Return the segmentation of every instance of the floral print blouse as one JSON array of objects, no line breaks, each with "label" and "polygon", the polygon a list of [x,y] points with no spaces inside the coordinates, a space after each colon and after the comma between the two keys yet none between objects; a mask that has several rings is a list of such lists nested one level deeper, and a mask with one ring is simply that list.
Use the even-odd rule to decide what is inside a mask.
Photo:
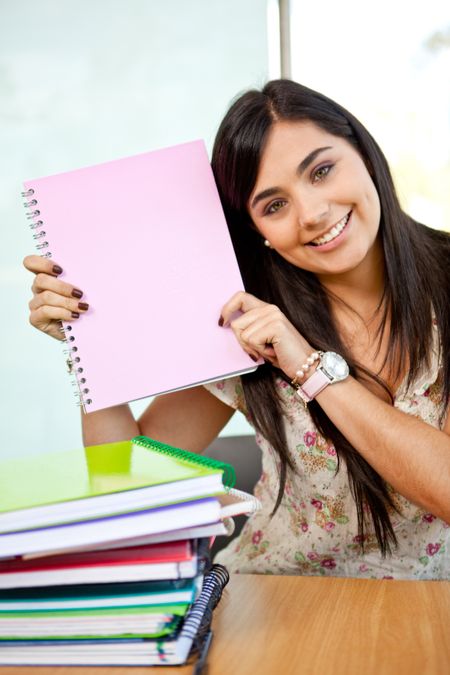
[{"label": "floral print blouse", "polygon": [[[216,560],[235,573],[326,575],[369,578],[422,579],[450,579],[450,526],[392,490],[392,496],[402,515],[391,513],[391,518],[398,541],[398,548],[384,559],[380,554],[374,533],[369,531],[365,536],[365,552],[361,554],[355,503],[351,495],[344,460],[337,474],[336,450],[318,432],[294,389],[281,378],[277,381],[286,409],[285,423],[289,449],[296,471],[288,471],[284,496],[275,516],[270,517],[278,492],[277,455],[266,440],[257,432],[256,439],[262,453],[262,474],[253,491],[262,503],[262,509],[250,516],[239,536],[216,556]],[[417,416],[438,429],[441,409],[442,373],[439,367],[436,329],[430,369],[424,369],[409,389],[403,384],[397,392],[395,406],[406,413]],[[208,390],[225,403],[247,414],[240,379],[236,377],[205,385]]]}]

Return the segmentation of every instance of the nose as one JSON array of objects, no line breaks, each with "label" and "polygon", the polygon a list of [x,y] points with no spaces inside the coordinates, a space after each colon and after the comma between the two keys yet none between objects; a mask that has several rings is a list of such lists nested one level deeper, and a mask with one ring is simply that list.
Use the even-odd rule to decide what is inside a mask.
[{"label": "nose", "polygon": [[295,205],[296,203],[297,217],[297,221],[300,228],[305,229],[316,229],[322,227],[327,220],[329,213],[329,203],[321,196],[302,193],[296,196]]}]

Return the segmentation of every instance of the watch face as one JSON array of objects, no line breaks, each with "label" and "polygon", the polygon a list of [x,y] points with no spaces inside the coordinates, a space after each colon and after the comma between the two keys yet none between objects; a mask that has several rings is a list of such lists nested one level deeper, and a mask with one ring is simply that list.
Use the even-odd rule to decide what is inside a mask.
[{"label": "watch face", "polygon": [[321,359],[321,365],[322,367],[334,382],[340,381],[348,377],[349,373],[348,365],[342,356],[333,352],[325,352]]}]

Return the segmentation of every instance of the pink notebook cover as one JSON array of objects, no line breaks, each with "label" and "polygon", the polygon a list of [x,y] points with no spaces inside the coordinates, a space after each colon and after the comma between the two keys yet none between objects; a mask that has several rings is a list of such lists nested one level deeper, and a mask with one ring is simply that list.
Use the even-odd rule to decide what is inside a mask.
[{"label": "pink notebook cover", "polygon": [[230,329],[218,327],[221,306],[243,285],[203,140],[196,141],[26,182],[25,189],[33,189],[37,204],[29,209],[40,211],[31,221],[43,221],[32,233],[46,232],[36,243],[49,242],[39,253],[51,253],[51,258],[65,269],[60,278],[83,290],[83,301],[90,304],[89,312],[65,326],[73,356],[80,359],[75,367],[84,407],[89,412],[156,394],[180,389],[255,369],[255,364],[239,346]]},{"label": "pink notebook cover", "polygon": [[22,559],[6,560],[0,561],[0,575],[9,573],[42,571],[52,569],[115,565],[146,564],[157,564],[171,562],[180,562],[192,560],[193,556],[190,540],[179,541],[118,549],[98,550],[93,550],[85,552],[46,556],[41,558],[33,559]]}]

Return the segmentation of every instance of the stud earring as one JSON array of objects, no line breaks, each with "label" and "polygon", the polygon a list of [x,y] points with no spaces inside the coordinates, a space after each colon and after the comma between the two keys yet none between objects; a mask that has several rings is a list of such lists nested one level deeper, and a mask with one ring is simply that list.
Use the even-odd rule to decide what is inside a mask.
[{"label": "stud earring", "polygon": [[267,247],[272,249],[273,248],[270,243],[269,240],[265,239],[264,241],[264,245]]}]

